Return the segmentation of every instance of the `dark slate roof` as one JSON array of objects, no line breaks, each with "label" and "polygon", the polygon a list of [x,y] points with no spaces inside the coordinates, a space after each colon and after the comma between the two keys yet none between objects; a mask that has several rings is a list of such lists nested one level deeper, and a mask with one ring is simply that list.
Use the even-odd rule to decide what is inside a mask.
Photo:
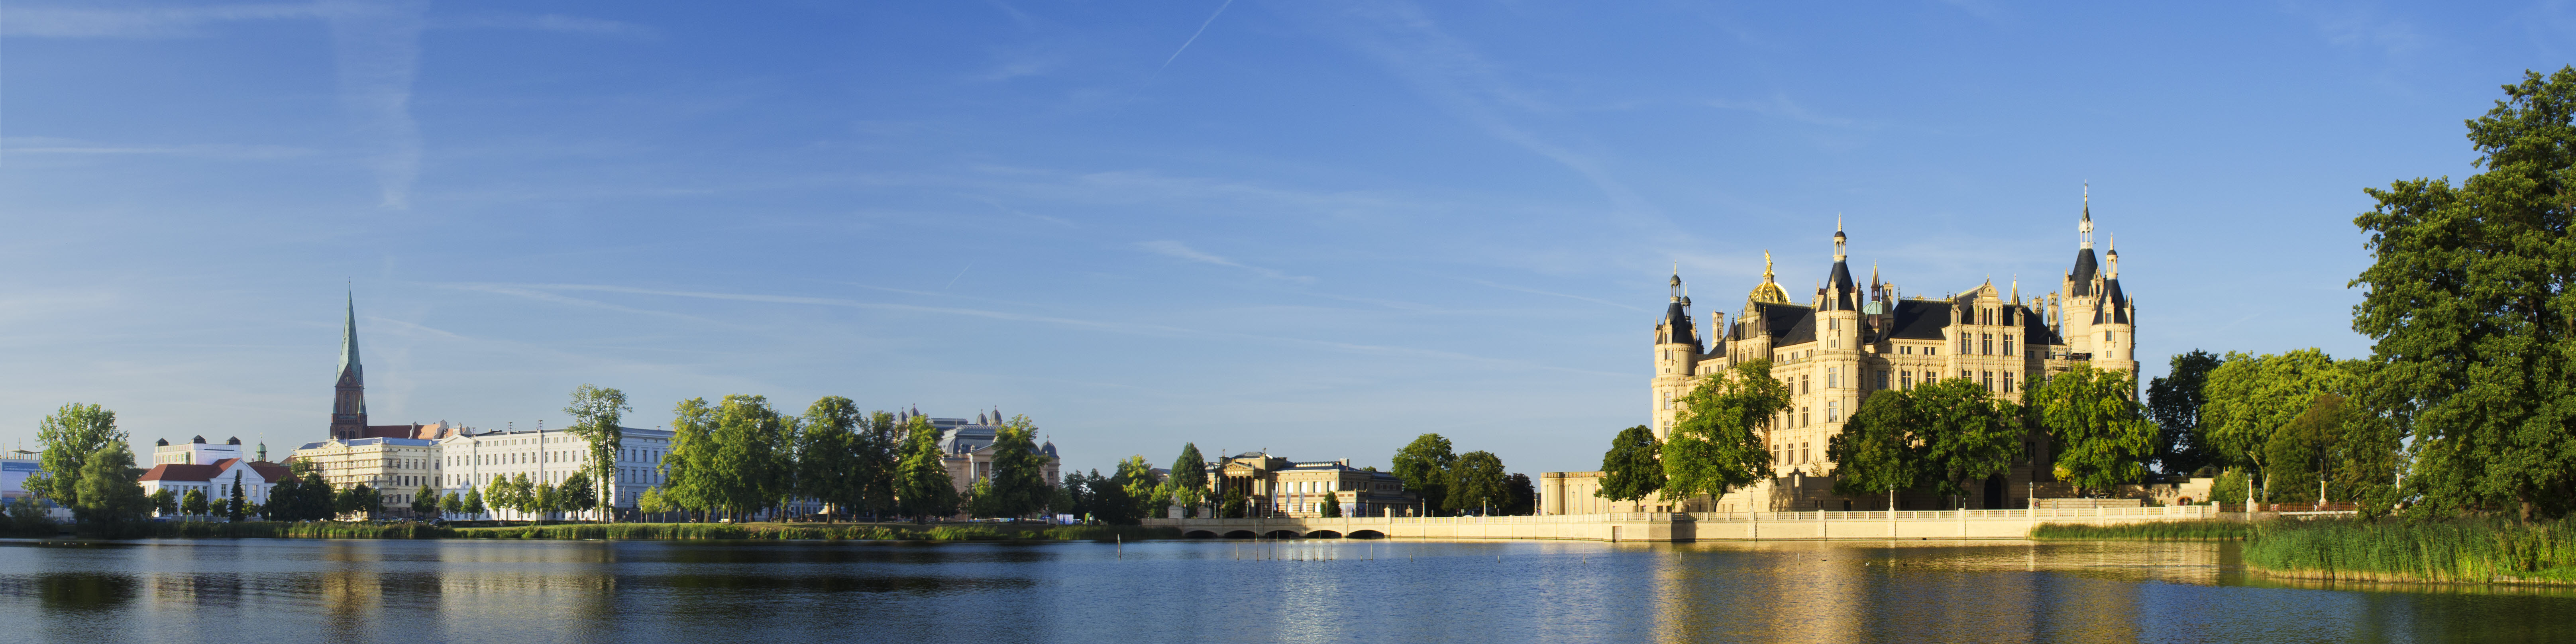
[{"label": "dark slate roof", "polygon": [[1896,304],[1889,337],[1899,339],[1921,339],[1940,340],[1945,339],[1943,331],[1950,322],[1953,315],[1952,302],[1936,300],[1898,300]]},{"label": "dark slate roof", "polygon": [[2025,346],[2036,345],[2061,345],[2065,342],[2052,331],[2039,311],[2026,307],[2022,317],[2024,324],[2024,336]]},{"label": "dark slate roof", "polygon": [[1805,342],[1814,340],[1814,312],[1809,307],[1791,304],[1757,302],[1752,305],[1761,319],[1761,327],[1749,330],[1772,338],[1775,346]]},{"label": "dark slate roof", "polygon": [[1825,304],[1828,310],[1857,310],[1857,299],[1859,294],[1845,262],[1837,260],[1831,268],[1827,288],[1839,293]]},{"label": "dark slate roof", "polygon": [[1698,344],[1690,316],[1682,303],[1677,300],[1669,304],[1664,324],[1670,331],[1670,337],[1663,339],[1664,343]]},{"label": "dark slate roof", "polygon": [[2091,284],[2098,271],[2098,264],[2094,253],[2090,247],[2079,249],[2073,268],[2069,275],[2073,283],[2069,296],[2091,296]]},{"label": "dark slate roof", "polygon": [[2125,295],[2117,279],[2105,280],[2105,303],[2097,312],[2094,320],[2095,324],[2108,323],[2128,324],[2132,323],[2128,316]]}]

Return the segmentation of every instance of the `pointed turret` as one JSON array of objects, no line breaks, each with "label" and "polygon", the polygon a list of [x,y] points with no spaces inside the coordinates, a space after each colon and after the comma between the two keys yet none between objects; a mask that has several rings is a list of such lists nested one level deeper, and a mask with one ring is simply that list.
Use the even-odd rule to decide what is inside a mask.
[{"label": "pointed turret", "polygon": [[1820,307],[1824,310],[1858,310],[1858,299],[1857,288],[1847,266],[1846,236],[1838,220],[1837,229],[1832,237],[1834,248],[1834,263],[1829,272],[1828,281],[1822,288],[1826,295]]},{"label": "pointed turret", "polygon": [[2093,284],[2098,270],[2098,264],[2094,253],[2092,240],[2093,228],[2089,210],[2089,183],[2085,188],[2082,216],[2079,225],[2079,251],[2072,268],[2067,277],[2069,283],[2068,294],[2073,297],[2082,297],[2092,295]]},{"label": "pointed turret", "polygon": [[1689,304],[1684,284],[1676,272],[1668,282],[1671,294],[1667,311],[1658,329],[1657,344],[1689,344],[1695,347],[1700,346],[1688,308]]}]

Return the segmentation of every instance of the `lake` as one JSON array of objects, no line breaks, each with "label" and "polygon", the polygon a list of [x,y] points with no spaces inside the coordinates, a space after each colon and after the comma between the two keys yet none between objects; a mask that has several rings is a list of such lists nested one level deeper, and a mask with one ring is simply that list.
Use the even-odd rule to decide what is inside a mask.
[{"label": "lake", "polygon": [[898,545],[818,543],[309,540],[202,540],[59,547],[0,540],[0,640],[52,642],[766,642],[789,641],[988,642],[1056,641],[1503,642],[2463,642],[2576,641],[2576,590],[2502,587],[2401,587],[2282,583],[2243,575],[2232,543],[1755,543],[1439,542],[1360,540]]}]

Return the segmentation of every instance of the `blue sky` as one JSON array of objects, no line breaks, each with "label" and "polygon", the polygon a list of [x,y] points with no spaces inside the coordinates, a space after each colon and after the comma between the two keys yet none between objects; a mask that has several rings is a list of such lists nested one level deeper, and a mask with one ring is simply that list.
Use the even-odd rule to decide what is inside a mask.
[{"label": "blue sky", "polygon": [[2462,129],[2526,69],[2555,70],[2576,54],[2576,17],[2558,6],[2242,3],[2182,7],[1961,2],[1810,6],[1660,2],[650,3],[350,1],[303,4],[20,1],[0,11],[0,441],[31,443],[39,418],[66,401],[105,403],[139,442],[201,434],[289,445],[324,435],[345,284],[355,289],[374,421],[561,427],[565,395],[582,382],[625,389],[638,404],[629,425],[663,426],[678,399],[761,393],[792,413],[824,394],[955,417],[993,408],[1034,417],[1075,468],[1102,468],[1131,453],[1167,464],[1182,443],[1378,465],[1416,433],[1438,432],[1524,472],[1593,469],[1612,432],[1646,420],[1651,328],[1675,261],[1704,312],[1738,310],[1769,249],[1792,293],[1823,277],[1838,215],[1855,257],[1912,293],[1939,294],[2020,278],[2025,295],[2052,291],[2074,255],[2080,194],[2089,180],[2099,229],[2119,242],[2145,360],[2191,349],[2368,353],[2349,326],[2350,280],[2367,259],[2350,221],[2389,180],[2471,173]]}]

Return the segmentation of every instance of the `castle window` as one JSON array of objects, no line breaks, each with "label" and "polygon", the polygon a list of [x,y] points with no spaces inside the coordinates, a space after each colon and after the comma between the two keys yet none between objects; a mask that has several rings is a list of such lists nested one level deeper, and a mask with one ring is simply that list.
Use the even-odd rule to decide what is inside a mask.
[{"label": "castle window", "polygon": [[1812,374],[1801,374],[1799,378],[1800,382],[1799,389],[1799,394],[1804,394],[1811,393]]},{"label": "castle window", "polygon": [[1994,372],[1989,371],[1983,372],[1982,385],[1990,391],[1994,391]]},{"label": "castle window", "polygon": [[1812,452],[1810,443],[1801,443],[1799,453],[1799,462],[1804,463],[1811,462]]},{"label": "castle window", "polygon": [[1927,346],[1923,348],[1923,355],[1937,355],[1937,347]]},{"label": "castle window", "polygon": [[1899,346],[1899,353],[1903,355],[1911,355],[1913,352],[1913,347],[1909,345]]},{"label": "castle window", "polygon": [[1914,385],[1914,372],[1909,370],[1900,372],[1901,389],[1910,391]]},{"label": "castle window", "polygon": [[2015,355],[2014,343],[2013,336],[2009,334],[2005,334],[2002,339],[2003,355],[2010,356]]},{"label": "castle window", "polygon": [[1973,354],[1973,338],[1968,334],[1962,333],[1959,339],[1959,354]]},{"label": "castle window", "polygon": [[1981,344],[1982,354],[1990,355],[1994,354],[1994,338],[1993,334],[1981,334]]},{"label": "castle window", "polygon": [[1828,319],[1828,330],[1839,330],[1839,319]]},{"label": "castle window", "polygon": [[1828,423],[1840,422],[1839,413],[1839,401],[1829,401],[1827,405],[1827,409]]},{"label": "castle window", "polygon": [[1877,372],[1877,376],[1876,389],[1884,390],[1889,388],[1889,378],[1890,374],[1886,371],[1882,370]]},{"label": "castle window", "polygon": [[1838,368],[1827,368],[1826,372],[1828,383],[1828,389],[1840,388]]},{"label": "castle window", "polygon": [[2012,372],[2008,371],[2002,373],[2003,393],[2012,393],[2014,390],[2014,377]]},{"label": "castle window", "polygon": [[1811,425],[1811,409],[1806,407],[1801,407],[1798,420],[1798,427],[1806,427]]}]

